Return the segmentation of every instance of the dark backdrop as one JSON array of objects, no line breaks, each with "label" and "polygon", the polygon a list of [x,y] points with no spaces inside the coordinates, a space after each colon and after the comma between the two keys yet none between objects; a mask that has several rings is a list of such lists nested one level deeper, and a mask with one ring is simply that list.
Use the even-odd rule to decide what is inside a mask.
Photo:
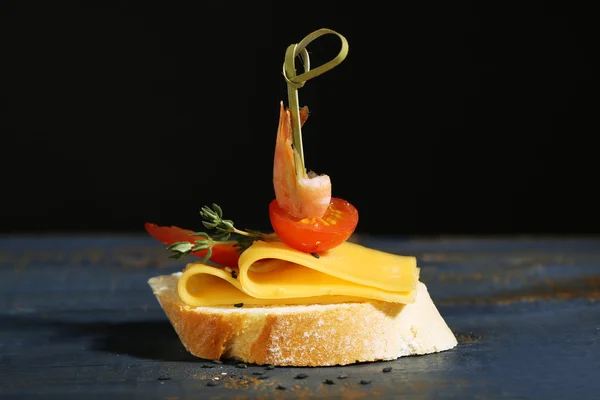
[{"label": "dark backdrop", "polygon": [[[360,210],[359,232],[408,235],[542,233],[599,233],[597,174],[598,97],[591,57],[598,49],[592,38],[595,15],[569,2],[521,2],[514,6],[487,2],[279,2],[24,1],[12,2],[0,1],[0,117],[2,186],[0,228],[5,233],[61,231],[110,231],[141,232],[144,221],[200,228],[198,208],[216,201],[240,227],[268,229],[267,203],[274,197],[271,176],[279,100],[288,101],[281,69],[285,48],[317,28],[328,27],[346,35],[351,51],[341,66],[311,81],[300,92],[301,103],[309,106],[312,114],[303,131],[307,168],[331,175],[334,196],[349,200]],[[335,37],[324,37],[309,46],[314,66],[336,54],[339,44]]]}]

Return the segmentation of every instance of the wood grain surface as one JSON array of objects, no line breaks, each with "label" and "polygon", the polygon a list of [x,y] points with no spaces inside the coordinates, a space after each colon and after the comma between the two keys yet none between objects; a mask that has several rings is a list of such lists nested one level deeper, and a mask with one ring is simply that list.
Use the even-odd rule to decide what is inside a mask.
[{"label": "wood grain surface", "polygon": [[[417,256],[423,282],[460,343],[455,349],[438,354],[402,358],[394,361],[322,368],[276,368],[271,370],[252,365],[220,364],[192,357],[184,350],[146,282],[151,276],[179,271],[185,261],[169,260],[163,246],[146,236],[58,236],[36,237],[21,236],[0,238],[0,399],[48,398],[72,399],[208,399],[363,398],[442,399],[449,398],[600,399],[600,238],[485,238],[410,239],[389,237],[360,237],[360,243],[389,252]],[[297,380],[299,372],[308,376]]]}]

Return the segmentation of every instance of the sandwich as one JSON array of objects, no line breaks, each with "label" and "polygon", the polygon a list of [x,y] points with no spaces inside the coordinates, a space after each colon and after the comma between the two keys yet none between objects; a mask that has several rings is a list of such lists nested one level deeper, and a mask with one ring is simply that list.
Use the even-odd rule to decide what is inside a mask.
[{"label": "sandwich", "polygon": [[[215,204],[202,207],[200,211],[205,232],[146,223],[145,228],[149,234],[166,246],[172,257],[178,260],[188,256],[194,259],[176,273],[151,277],[148,283],[183,345],[193,356],[211,360],[230,359],[259,365],[294,366],[329,366],[390,360],[409,355],[423,355],[453,349],[457,344],[456,338],[435,306],[425,284],[420,281],[416,257],[389,253],[364,246],[352,240],[359,218],[358,210],[348,201],[332,196],[330,176],[306,171],[299,131],[308,118],[308,108],[293,109],[297,99],[290,98],[291,108],[280,104],[273,168],[274,198],[268,206],[272,233],[238,229],[232,220],[224,219],[222,208]],[[293,58],[304,48],[296,48],[291,54]],[[321,34],[336,32],[320,29]]]}]

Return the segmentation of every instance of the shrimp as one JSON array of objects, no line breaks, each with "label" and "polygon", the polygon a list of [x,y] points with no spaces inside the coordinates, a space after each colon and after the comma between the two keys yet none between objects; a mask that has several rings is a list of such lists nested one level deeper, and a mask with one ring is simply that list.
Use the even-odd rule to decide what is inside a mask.
[{"label": "shrimp", "polygon": [[[280,102],[280,116],[275,149],[273,173],[273,181],[276,198],[278,205],[292,216],[299,219],[310,218],[319,218],[324,215],[331,202],[331,184],[330,177],[324,174],[319,175],[311,171],[304,177],[296,175],[294,152],[292,145],[292,131],[290,111],[284,108],[283,102]],[[303,107],[300,111],[300,124],[304,123],[308,117],[308,107]]]}]

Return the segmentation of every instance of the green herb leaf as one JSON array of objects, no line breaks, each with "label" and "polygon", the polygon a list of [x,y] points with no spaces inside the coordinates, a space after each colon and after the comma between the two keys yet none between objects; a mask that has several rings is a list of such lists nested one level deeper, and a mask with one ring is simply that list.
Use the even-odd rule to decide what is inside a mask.
[{"label": "green herb leaf", "polygon": [[187,242],[176,242],[169,246],[168,249],[177,252],[184,253],[188,252],[192,249],[193,245],[191,243]]},{"label": "green herb leaf", "polygon": [[202,242],[197,242],[196,247],[195,245],[192,249],[192,252],[194,252],[207,249],[207,248],[212,247],[212,244],[210,242],[206,241],[200,241]]},{"label": "green herb leaf", "polygon": [[210,237],[207,233],[203,232],[196,232],[190,235],[193,236],[201,236],[207,238],[205,239],[210,239]]},{"label": "green herb leaf", "polygon": [[213,204],[213,208],[219,218],[222,218],[223,214],[221,207],[214,203]]},{"label": "green herb leaf", "polygon": [[212,247],[209,247],[207,252],[205,256],[202,260],[203,263],[207,263],[210,259],[212,256]]},{"label": "green herb leaf", "polygon": [[224,229],[228,229],[233,230],[234,228],[234,226],[233,221],[229,220],[222,220],[220,226]]},{"label": "green herb leaf", "polygon": [[212,222],[204,221],[202,222],[205,227],[209,229],[215,229],[218,225],[219,224]]},{"label": "green herb leaf", "polygon": [[231,235],[231,233],[227,232],[228,233],[224,233],[224,234],[219,236],[219,240],[222,241],[228,241]]}]

